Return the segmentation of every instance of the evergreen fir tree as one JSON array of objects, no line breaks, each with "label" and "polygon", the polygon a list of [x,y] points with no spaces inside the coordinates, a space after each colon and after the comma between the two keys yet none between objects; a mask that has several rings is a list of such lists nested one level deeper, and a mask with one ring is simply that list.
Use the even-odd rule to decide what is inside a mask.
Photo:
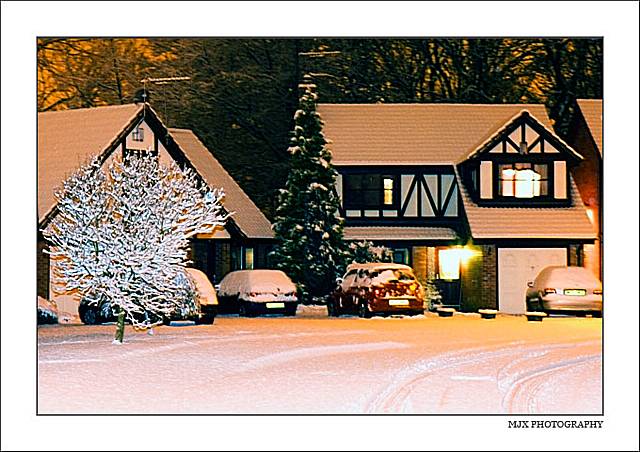
[{"label": "evergreen fir tree", "polygon": [[291,155],[291,167],[285,188],[280,191],[274,224],[274,230],[278,245],[273,253],[277,267],[287,273],[298,286],[302,301],[306,303],[320,301],[333,287],[345,257],[343,237],[343,220],[338,216],[339,200],[334,190],[337,173],[331,164],[331,155],[326,147],[327,141],[322,132],[323,123],[316,109],[317,96],[314,85],[309,82],[303,85],[304,90],[294,117],[294,128],[290,146],[288,150]]}]

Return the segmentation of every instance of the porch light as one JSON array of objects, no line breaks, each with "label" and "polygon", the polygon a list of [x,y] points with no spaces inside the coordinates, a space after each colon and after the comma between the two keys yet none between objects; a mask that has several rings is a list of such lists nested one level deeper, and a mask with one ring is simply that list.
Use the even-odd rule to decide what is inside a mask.
[{"label": "porch light", "polygon": [[452,280],[460,278],[460,269],[461,265],[465,265],[475,254],[475,252],[469,248],[458,246],[447,249],[439,250],[440,278],[445,279]]}]

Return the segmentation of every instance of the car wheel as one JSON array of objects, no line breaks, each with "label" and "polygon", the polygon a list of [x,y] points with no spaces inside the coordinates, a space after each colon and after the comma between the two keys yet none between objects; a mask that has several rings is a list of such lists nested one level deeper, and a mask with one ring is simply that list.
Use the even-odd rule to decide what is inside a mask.
[{"label": "car wheel", "polygon": [[297,308],[297,304],[292,304],[294,305],[286,306],[285,311],[285,315],[290,316],[296,316]]},{"label": "car wheel", "polygon": [[95,325],[100,323],[99,312],[98,308],[92,305],[88,305],[80,314],[82,322],[88,325]]},{"label": "car wheel", "polygon": [[162,321],[163,325],[168,326],[169,326],[172,320],[170,319],[172,318],[164,317],[163,317]]},{"label": "car wheel", "polygon": [[238,309],[238,313],[240,317],[246,317],[247,315],[247,307],[245,302],[243,301],[245,300],[239,300],[238,302],[239,304]]},{"label": "car wheel", "polygon": [[331,317],[339,317],[340,314],[337,300],[329,300],[327,304],[328,314]]},{"label": "car wheel", "polygon": [[244,300],[239,300],[239,315],[245,317],[255,317],[256,313],[253,307],[251,302]]},{"label": "car wheel", "polygon": [[595,318],[602,318],[602,311],[595,311],[592,313],[592,317]]},{"label": "car wheel", "polygon": [[204,324],[209,325],[213,324],[215,319],[215,315],[206,314],[196,318],[196,324],[200,325]]},{"label": "car wheel", "polygon": [[369,309],[369,305],[367,301],[365,300],[364,300],[360,302],[359,307],[358,314],[359,312],[359,317],[364,318],[371,318],[372,314]]}]

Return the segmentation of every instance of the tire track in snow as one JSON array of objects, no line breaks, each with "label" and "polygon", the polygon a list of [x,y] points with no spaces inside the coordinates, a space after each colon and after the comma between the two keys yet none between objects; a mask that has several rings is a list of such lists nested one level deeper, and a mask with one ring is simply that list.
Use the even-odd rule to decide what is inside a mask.
[{"label": "tire track in snow", "polygon": [[[268,340],[301,337],[350,335],[354,334],[366,334],[371,332],[364,330],[358,330],[353,332],[349,331],[329,332],[304,332],[298,333],[247,335],[206,336],[156,336],[162,340],[166,341],[174,338],[183,340],[182,342],[156,346],[158,342],[146,342],[137,339],[123,344],[125,347],[129,345],[146,347],[133,350],[118,351],[117,354],[88,359],[84,358],[52,359],[40,359],[38,363],[47,364],[72,364],[88,362],[104,362],[114,360],[128,359],[136,357],[164,352],[170,352],[182,349],[218,343],[220,344],[241,341]],[[99,341],[64,341],[56,343],[55,345],[74,345],[91,343],[104,344],[107,350],[111,351],[112,343],[105,340]],[[48,346],[55,343],[47,343]]]},{"label": "tire track in snow", "polygon": [[601,360],[601,354],[599,353],[569,358],[565,358],[555,362],[516,373],[514,377],[511,377],[502,400],[502,407],[509,413],[527,413],[531,414],[539,412],[539,406],[536,396],[540,389],[556,374],[566,372],[580,366]]},{"label": "tire track in snow", "polygon": [[406,368],[398,374],[390,384],[384,389],[369,403],[365,407],[365,413],[404,413],[408,406],[408,400],[416,385],[439,372],[465,366],[485,363],[489,359],[519,356],[525,354],[518,361],[522,361],[543,355],[551,350],[571,348],[578,346],[597,344],[601,341],[591,341],[576,343],[540,345],[522,347],[523,341],[506,343],[507,348],[496,349],[500,344],[465,349],[450,353],[443,354],[415,364]]},{"label": "tire track in snow", "polygon": [[322,346],[297,348],[292,350],[274,353],[254,359],[241,366],[235,373],[255,370],[256,369],[285,363],[302,359],[314,358],[320,356],[355,353],[385,350],[409,348],[410,346],[406,344],[397,342],[370,342],[358,344]]}]

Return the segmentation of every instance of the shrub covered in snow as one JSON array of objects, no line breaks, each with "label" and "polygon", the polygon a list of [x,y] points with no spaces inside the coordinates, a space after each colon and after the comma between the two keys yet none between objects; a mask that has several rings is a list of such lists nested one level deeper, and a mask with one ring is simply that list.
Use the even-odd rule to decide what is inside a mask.
[{"label": "shrub covered in snow", "polygon": [[327,141],[322,132],[323,123],[316,109],[317,96],[314,90],[314,85],[308,83],[300,100],[300,106],[294,117],[295,124],[289,150],[291,157],[291,167],[285,188],[280,191],[274,224],[274,230],[278,245],[272,255],[278,268],[284,271],[297,285],[303,302],[312,302],[327,295],[334,285],[344,259],[343,220],[338,216],[339,200],[334,188],[337,173],[331,164],[331,155],[326,147]]},{"label": "shrub covered in snow", "polygon": [[108,303],[119,316],[119,324],[124,325],[124,315],[134,326],[145,327],[177,310],[188,309],[193,297],[184,268],[187,259],[188,239],[198,233],[209,233],[224,223],[226,216],[222,209],[223,192],[203,186],[190,169],[181,170],[174,162],[169,166],[161,165],[156,157],[149,155],[132,155],[122,160],[115,159],[105,171],[97,159],[81,168],[67,179],[57,193],[58,213],[44,232],[51,245],[49,253],[55,262],[54,282],[60,291],[78,292],[82,298],[93,303]]}]

